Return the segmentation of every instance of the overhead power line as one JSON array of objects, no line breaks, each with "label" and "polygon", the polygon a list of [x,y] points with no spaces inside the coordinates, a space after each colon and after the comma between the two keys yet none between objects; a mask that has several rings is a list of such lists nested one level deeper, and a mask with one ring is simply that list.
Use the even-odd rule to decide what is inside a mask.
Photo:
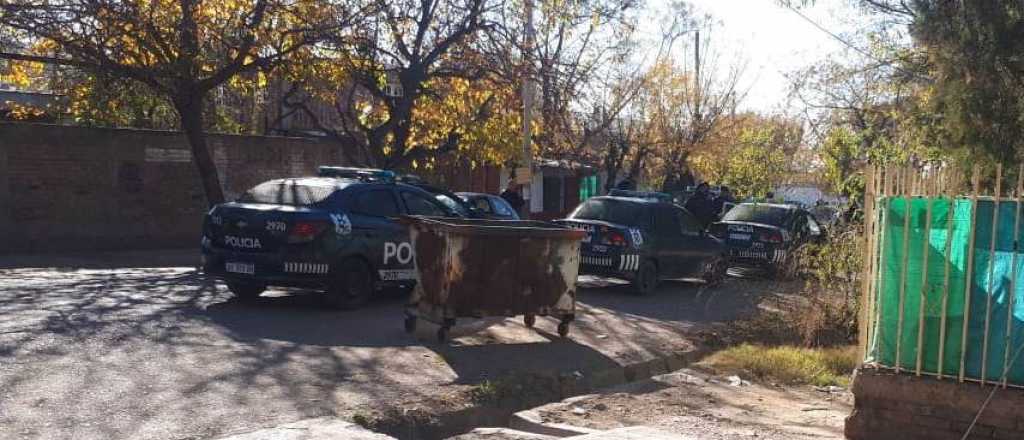
[{"label": "overhead power line", "polygon": [[827,34],[844,45],[869,58],[875,59],[875,57],[867,51],[858,47],[819,24],[799,11],[799,10],[788,4],[784,4],[784,6],[809,23],[821,31]]},{"label": "overhead power line", "polygon": [[894,64],[892,60],[884,60],[877,57],[866,50],[855,45],[823,26],[819,24],[789,4],[784,4],[785,7],[813,26],[849,48],[882,65],[890,66],[906,75],[926,81],[930,82],[932,79]]}]

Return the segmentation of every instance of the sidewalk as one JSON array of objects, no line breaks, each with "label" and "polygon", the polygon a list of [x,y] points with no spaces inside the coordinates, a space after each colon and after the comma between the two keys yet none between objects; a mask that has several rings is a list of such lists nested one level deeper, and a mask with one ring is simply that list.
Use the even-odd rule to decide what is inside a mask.
[{"label": "sidewalk", "polygon": [[776,440],[843,439],[844,420],[852,410],[852,396],[847,390],[821,391],[805,386],[776,386],[732,379],[698,369],[683,369],[646,380],[621,385],[602,390],[595,394],[579,396],[518,413],[512,417],[510,427],[524,431],[557,435],[563,437],[634,426],[650,427],[687,438],[706,440],[737,440],[759,437]]},{"label": "sidewalk", "polygon": [[118,268],[188,267],[197,267],[200,263],[200,254],[198,245],[190,248],[117,251],[103,251],[45,254],[16,254],[10,255],[0,254],[0,269],[33,268],[111,269]]}]

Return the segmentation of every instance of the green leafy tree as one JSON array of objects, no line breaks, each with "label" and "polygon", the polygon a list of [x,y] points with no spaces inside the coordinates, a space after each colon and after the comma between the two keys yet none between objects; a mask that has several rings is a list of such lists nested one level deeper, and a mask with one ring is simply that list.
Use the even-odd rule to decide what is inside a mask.
[{"label": "green leafy tree", "polygon": [[913,36],[926,52],[934,72],[935,108],[944,114],[947,130],[953,140],[975,151],[987,153],[990,158],[1005,162],[1019,160],[1024,149],[1024,56],[1024,4],[1016,1],[933,1],[913,1]]},{"label": "green leafy tree", "polygon": [[761,124],[750,127],[745,127],[737,140],[738,148],[728,159],[728,171],[722,177],[720,182],[732,188],[736,193],[756,197],[763,197],[779,183],[787,171],[792,152],[799,142],[800,136],[799,131],[793,131],[781,124]]}]

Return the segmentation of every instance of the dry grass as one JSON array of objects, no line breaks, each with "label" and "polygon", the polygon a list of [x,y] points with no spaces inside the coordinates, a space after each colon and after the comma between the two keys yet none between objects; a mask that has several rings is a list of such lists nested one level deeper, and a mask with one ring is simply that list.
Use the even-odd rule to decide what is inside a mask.
[{"label": "dry grass", "polygon": [[766,347],[758,345],[744,344],[718,351],[701,363],[723,373],[745,375],[760,380],[786,384],[807,384],[819,386],[837,385],[845,387],[849,385],[850,376],[857,364],[857,346],[816,349],[788,346]]}]

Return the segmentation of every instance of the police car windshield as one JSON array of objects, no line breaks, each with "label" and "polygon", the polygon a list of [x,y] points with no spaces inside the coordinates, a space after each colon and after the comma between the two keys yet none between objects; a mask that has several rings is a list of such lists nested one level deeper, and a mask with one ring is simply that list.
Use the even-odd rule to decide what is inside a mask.
[{"label": "police car windshield", "polygon": [[763,224],[775,226],[784,226],[790,218],[793,211],[791,208],[783,206],[766,204],[741,204],[734,207],[723,216],[722,221],[730,221],[747,222]]},{"label": "police car windshield", "polygon": [[587,201],[578,208],[571,217],[573,219],[605,221],[610,223],[626,225],[637,225],[642,223],[641,219],[643,211],[636,203],[611,199],[593,199]]},{"label": "police car windshield", "polygon": [[270,204],[297,206],[310,206],[323,201],[341,187],[337,185],[318,182],[306,182],[298,180],[283,180],[266,182],[256,186],[246,192],[240,197],[239,202],[247,203]]}]

